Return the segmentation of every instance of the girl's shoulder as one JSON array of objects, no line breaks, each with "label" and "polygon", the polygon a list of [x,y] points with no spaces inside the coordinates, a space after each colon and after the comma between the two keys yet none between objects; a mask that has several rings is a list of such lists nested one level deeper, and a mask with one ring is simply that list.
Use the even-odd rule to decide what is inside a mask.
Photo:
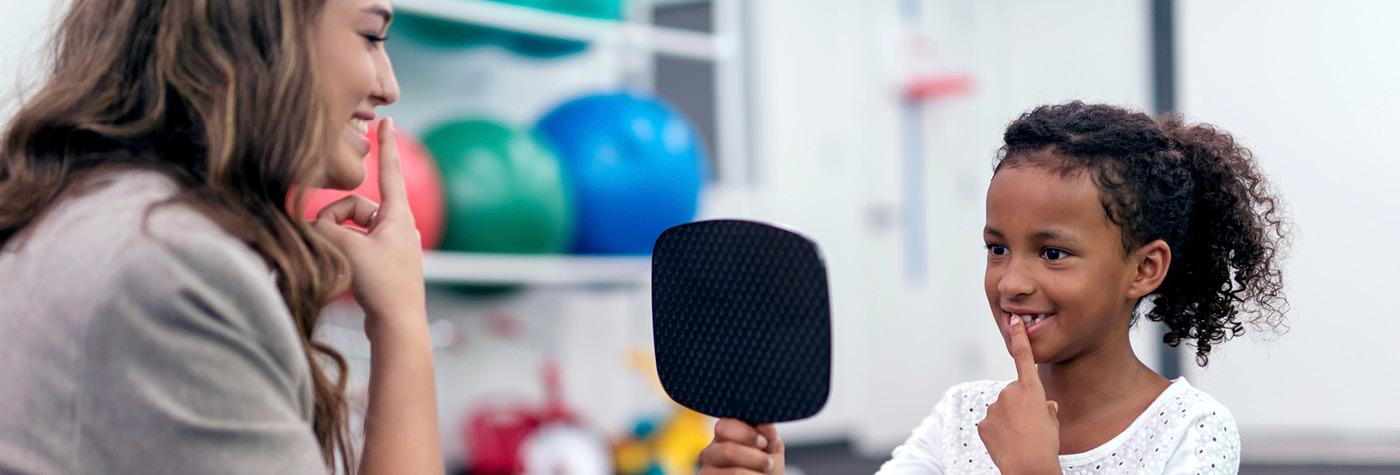
[{"label": "girl's shoulder", "polygon": [[1133,424],[1126,433],[1142,425],[1161,425],[1165,429],[1187,432],[1215,431],[1232,433],[1237,437],[1237,429],[1235,420],[1228,408],[1207,393],[1195,387],[1183,377],[1179,377],[1163,392]]},{"label": "girl's shoulder", "polygon": [[[1192,386],[1185,378],[1176,378],[1154,401],[1135,423],[1142,422],[1155,412],[1158,417],[1169,422],[1163,425],[1170,425],[1170,421],[1209,421],[1227,425],[1233,430],[1235,423],[1232,413],[1220,402],[1205,392]],[[980,413],[985,414],[985,408],[996,401],[1002,389],[1012,381],[1009,380],[977,380],[957,384],[946,391],[938,403],[938,409],[973,415]],[[1204,422],[1197,422],[1198,427]]]},{"label": "girl's shoulder", "polygon": [[[1128,428],[1107,442],[1086,452],[1059,456],[1065,473],[1096,473],[1106,468],[1159,473],[1186,470],[1192,473],[1229,473],[1238,468],[1240,444],[1237,426],[1232,413],[1216,399],[1191,385],[1185,378],[1178,378],[1143,411]],[[1010,381],[981,380],[955,385],[946,392],[935,409],[934,416],[939,422],[939,437],[952,453],[947,462],[974,471],[991,466],[976,430],[976,424],[985,418],[988,406],[995,402],[1001,391]]]},{"label": "girl's shoulder", "polygon": [[995,400],[997,395],[1012,380],[976,380],[960,383],[949,388],[944,395],[944,399],[953,398],[958,398],[970,400],[979,400],[985,398],[990,398],[990,400]]},{"label": "girl's shoulder", "polygon": [[1168,399],[1176,405],[1179,414],[1189,418],[1209,418],[1223,421],[1228,420],[1232,425],[1234,421],[1232,413],[1221,403],[1207,393],[1195,387],[1182,376],[1172,381],[1171,386],[1157,400]]},{"label": "girl's shoulder", "polygon": [[1000,393],[1011,381],[1007,380],[976,380],[962,383],[953,386],[946,391],[940,400],[935,410],[942,412],[947,411],[960,415],[965,412],[970,416],[978,414],[985,416],[985,409],[996,401]]},{"label": "girl's shoulder", "polygon": [[1086,472],[1107,468],[1129,467],[1135,470],[1162,473],[1232,473],[1238,470],[1240,446],[1238,431],[1233,414],[1216,399],[1191,385],[1185,378],[1178,378],[1120,434],[1098,447],[1082,453],[1061,456],[1060,460],[1067,473],[1082,470]]}]

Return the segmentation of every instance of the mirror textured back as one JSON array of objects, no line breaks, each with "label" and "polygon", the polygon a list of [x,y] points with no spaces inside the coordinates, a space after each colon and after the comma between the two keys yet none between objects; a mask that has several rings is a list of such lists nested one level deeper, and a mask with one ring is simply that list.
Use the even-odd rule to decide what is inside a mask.
[{"label": "mirror textured back", "polygon": [[653,332],[658,372],[663,387],[675,402],[710,416],[737,418],[753,424],[797,420],[817,414],[828,397],[831,354],[829,299],[826,270],[816,243],[796,233],[761,223],[733,220],[718,220],[685,224],[669,229],[658,238],[653,253]]}]

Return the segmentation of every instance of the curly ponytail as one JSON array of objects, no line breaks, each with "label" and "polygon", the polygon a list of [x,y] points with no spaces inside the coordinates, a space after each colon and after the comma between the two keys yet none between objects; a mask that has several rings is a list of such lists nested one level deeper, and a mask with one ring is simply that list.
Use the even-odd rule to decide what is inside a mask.
[{"label": "curly ponytail", "polygon": [[1168,326],[1163,342],[1174,347],[1186,341],[1196,347],[1197,364],[1207,366],[1212,346],[1244,333],[1243,313],[1249,322],[1282,330],[1287,305],[1277,254],[1288,236],[1280,205],[1249,151],[1227,133],[1207,124],[1186,124],[1178,113],[1155,120],[1148,115],[1108,105],[1092,105],[1076,102],[1038,107],[1015,120],[1006,131],[996,167],[1047,166],[1062,173],[1087,172],[1100,190],[1102,206],[1109,219],[1122,229],[1125,253],[1158,239],[1167,243],[1173,254],[1172,265],[1160,287],[1151,295],[1153,306],[1145,315]]}]

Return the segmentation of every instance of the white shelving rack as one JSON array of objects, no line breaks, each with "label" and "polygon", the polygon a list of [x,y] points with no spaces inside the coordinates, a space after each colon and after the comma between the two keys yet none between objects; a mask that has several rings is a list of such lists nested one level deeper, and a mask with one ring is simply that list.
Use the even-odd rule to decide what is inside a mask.
[{"label": "white shelving rack", "polygon": [[424,276],[427,281],[442,284],[515,285],[558,287],[625,288],[641,286],[650,276],[650,257],[619,256],[510,255],[479,253],[426,252],[424,256]]},{"label": "white shelving rack", "polygon": [[[715,76],[715,175],[705,190],[707,201],[724,200],[724,196],[744,193],[753,183],[748,125],[748,70],[743,47],[743,0],[629,0],[626,20],[619,21],[595,19],[482,0],[395,0],[395,9],[452,21],[560,39],[588,42],[591,47],[619,48],[636,60],[625,62],[626,73],[638,87],[651,88],[652,55],[663,55],[712,63]],[[634,287],[650,276],[648,257],[526,256],[467,253],[426,252],[424,264],[425,278],[432,283],[459,284],[515,284],[560,287]],[[702,32],[652,25],[652,8],[683,3],[710,3],[712,15],[712,32]]]},{"label": "white shelving rack", "polygon": [[[468,286],[505,286],[520,290],[494,300],[465,298],[449,290],[429,294],[429,308],[438,379],[439,420],[445,458],[450,464],[461,458],[460,412],[504,391],[523,401],[539,395],[535,368],[545,357],[559,357],[566,395],[602,430],[620,434],[629,429],[638,410],[667,409],[669,402],[623,361],[630,352],[650,345],[650,256],[511,255],[431,251],[424,254],[424,280],[437,287]],[[542,92],[543,97],[559,96],[562,83],[599,84],[598,77],[607,77],[628,88],[654,92],[658,57],[710,64],[713,86],[712,179],[702,192],[701,213],[714,201],[742,203],[754,183],[750,159],[748,70],[744,33],[744,0],[627,0],[624,21],[591,19],[484,0],[394,0],[399,12],[555,39],[586,42],[593,51],[563,60],[510,62],[499,82],[484,81],[490,94]],[[654,25],[653,18],[658,9],[696,3],[708,4],[711,14],[708,32]],[[357,331],[361,321],[350,315],[327,333],[339,341],[355,359],[351,373],[366,376],[368,345]],[[419,73],[439,74],[432,57],[454,53],[424,48],[398,56]],[[528,337],[515,343],[490,334],[506,314]],[[450,61],[441,68],[443,77],[482,79],[481,70]],[[420,117],[440,118],[446,109],[439,104],[399,103]],[[596,75],[565,74],[555,84],[547,74],[573,67],[609,68]],[[485,49],[463,52],[471,60],[491,61],[503,57],[499,52]],[[516,107],[512,102],[487,102],[491,107]],[[525,70],[536,75],[515,84]],[[498,113],[502,121],[521,119]]]},{"label": "white shelving rack", "polygon": [[655,26],[633,20],[623,21],[600,20],[544,11],[526,7],[475,0],[398,0],[395,4],[398,9],[424,15],[518,32],[561,39],[589,42],[602,46],[622,46],[693,59],[716,61],[733,56],[737,50],[733,39],[726,36]]}]

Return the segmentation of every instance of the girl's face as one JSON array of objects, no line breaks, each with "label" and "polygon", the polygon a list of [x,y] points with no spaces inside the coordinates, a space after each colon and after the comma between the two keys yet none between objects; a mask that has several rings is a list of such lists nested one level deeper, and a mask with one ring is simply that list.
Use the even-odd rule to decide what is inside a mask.
[{"label": "girl's face", "polygon": [[328,112],[328,141],[322,186],[340,189],[353,189],[363,181],[365,172],[363,162],[370,149],[370,142],[366,136],[370,122],[375,118],[375,108],[395,102],[399,95],[398,85],[382,41],[392,16],[389,0],[327,0],[315,32],[316,68],[322,86],[320,92]]},{"label": "girl's face", "polygon": [[1098,189],[1085,173],[1072,173],[1067,176],[1041,166],[1029,165],[1004,168],[995,174],[987,194],[985,238],[987,257],[984,285],[990,307],[1005,340],[1009,338],[1008,318],[1013,315],[1028,316],[1028,334],[1037,363],[1062,363],[1093,352],[1116,338],[1126,339],[1129,317],[1137,298],[1132,296],[1138,266],[1123,252],[1121,230],[1108,219],[1101,204]]}]

